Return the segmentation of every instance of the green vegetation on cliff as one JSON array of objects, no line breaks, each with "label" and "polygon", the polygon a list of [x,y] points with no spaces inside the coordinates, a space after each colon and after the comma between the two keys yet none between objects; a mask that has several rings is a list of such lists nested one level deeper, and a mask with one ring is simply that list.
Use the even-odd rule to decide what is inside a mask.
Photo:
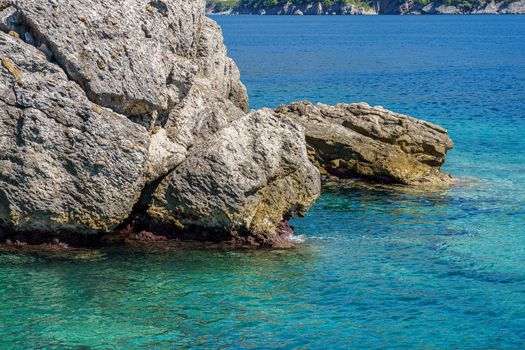
[{"label": "green vegetation on cliff", "polygon": [[[215,12],[225,11],[238,8],[245,8],[260,9],[269,8],[277,6],[283,6],[288,3],[296,6],[321,3],[324,7],[328,7],[342,5],[353,5],[364,8],[375,8],[379,0],[321,0],[317,1],[309,0],[207,0],[209,8],[214,8]],[[423,6],[433,3],[437,6],[441,5],[454,6],[468,10],[488,4],[492,0],[414,0],[413,4]],[[408,1],[400,0],[390,0],[391,4],[395,6],[399,6]],[[509,4],[520,0],[496,0],[497,3],[504,4]]]},{"label": "green vegetation on cliff", "polygon": [[207,5],[208,7],[212,7],[218,12],[224,11],[235,7],[239,4],[239,0],[207,0]]},{"label": "green vegetation on cliff", "polygon": [[[303,0],[294,0],[290,1],[286,0],[238,0],[237,2],[240,6],[263,7],[267,7],[274,6],[283,5],[289,2],[294,5],[300,5],[313,4],[319,2],[323,5],[327,6],[338,5],[348,5],[356,3],[352,0],[323,0],[319,1]],[[218,2],[223,2],[222,0]],[[229,2],[234,2],[233,0]]]},{"label": "green vegetation on cliff", "polygon": [[[453,6],[463,7],[469,9],[476,7],[482,6],[490,2],[485,0],[435,0],[437,1],[427,0],[415,0],[414,3],[419,4],[425,6],[433,2],[434,2],[438,5],[442,5]],[[500,3],[509,4],[519,0],[496,0]]]},{"label": "green vegetation on cliff", "polygon": [[[225,9],[229,9],[238,6],[258,8],[271,7],[273,6],[284,5],[289,2],[294,5],[299,5],[312,4],[318,2],[326,6],[339,5],[347,5],[354,4],[361,1],[349,0],[323,0],[319,1],[303,0],[240,0],[207,0],[208,4],[214,5],[218,8]],[[373,1],[367,1],[371,3]]]}]

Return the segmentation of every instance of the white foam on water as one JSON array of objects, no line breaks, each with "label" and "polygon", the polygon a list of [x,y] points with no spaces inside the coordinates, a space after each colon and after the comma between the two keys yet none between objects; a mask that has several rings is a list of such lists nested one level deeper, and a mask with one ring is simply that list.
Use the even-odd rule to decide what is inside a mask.
[{"label": "white foam on water", "polygon": [[290,235],[288,238],[288,240],[294,243],[304,243],[307,239],[308,238],[304,235]]}]

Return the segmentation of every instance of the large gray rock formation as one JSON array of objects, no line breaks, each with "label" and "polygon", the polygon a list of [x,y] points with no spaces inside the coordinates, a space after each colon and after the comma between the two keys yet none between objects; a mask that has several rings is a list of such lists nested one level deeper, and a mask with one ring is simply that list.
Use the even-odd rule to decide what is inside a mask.
[{"label": "large gray rock formation", "polygon": [[204,16],[204,0],[72,0],[68,1],[38,0],[26,1],[0,0],[0,234],[30,232],[65,235],[113,233],[117,231],[135,237],[153,237],[142,229],[154,229],[167,235],[187,239],[226,241],[263,246],[290,246],[288,218],[305,212],[320,193],[320,173],[308,159],[304,127],[309,142],[315,149],[313,160],[325,172],[412,184],[440,178],[439,168],[451,143],[443,129],[430,124],[363,105],[329,107],[298,103],[275,111],[259,110],[248,114],[248,99],[236,65],[228,56],[217,24]]},{"label": "large gray rock formation", "polygon": [[[292,214],[304,212],[319,193],[319,176],[306,157],[304,133],[292,123],[279,120],[269,111],[246,115],[249,100],[236,65],[227,55],[220,29],[214,21],[204,16],[204,0],[100,1],[77,0],[64,2],[43,0],[28,1],[0,0],[0,92],[0,145],[0,227],[15,231],[98,233],[110,232],[135,218],[144,218],[146,208],[156,222],[174,231],[184,225],[202,228],[201,233],[190,238],[207,240],[207,231],[222,232],[221,240],[234,233],[246,242],[262,245],[283,245],[284,221]],[[186,208],[172,205],[174,200],[190,193],[195,195]],[[206,179],[201,182],[184,182],[199,176]],[[215,182],[214,189],[204,187],[207,181]],[[262,160],[260,152],[263,148],[267,151]]]},{"label": "large gray rock formation", "polygon": [[[213,21],[204,16],[204,0],[181,1],[177,0],[127,1],[120,0],[111,2],[82,0],[63,2],[37,0],[28,2],[6,0],[4,4],[4,31],[15,31],[25,42],[41,49],[50,61],[58,64],[66,73],[70,79],[78,83],[92,102],[120,113],[143,125],[155,136],[152,143],[150,166],[150,181],[176,166],[184,158],[187,148],[192,146],[194,131],[176,129],[173,125],[180,126],[183,120],[195,118],[204,119],[198,112],[203,111],[221,121],[237,117],[248,110],[248,100],[246,90],[239,78],[239,71],[234,62],[227,56],[220,29]],[[216,98],[203,98],[198,106],[193,105],[197,89],[211,91]],[[227,113],[210,111],[218,110],[216,104],[227,105]],[[181,145],[179,134],[187,135]],[[177,115],[181,110],[186,111],[183,116]]]},{"label": "large gray rock formation", "polygon": [[380,107],[371,107],[366,104],[339,104],[333,107],[321,104],[314,105],[306,101],[281,106],[275,111],[281,116],[297,121],[305,127],[307,143],[311,148],[311,158],[325,174],[345,178],[353,178],[358,177],[382,182],[412,185],[423,184],[447,184],[451,182],[451,177],[440,172],[440,167],[444,163],[446,152],[454,146],[445,129],[430,123],[386,110]]}]

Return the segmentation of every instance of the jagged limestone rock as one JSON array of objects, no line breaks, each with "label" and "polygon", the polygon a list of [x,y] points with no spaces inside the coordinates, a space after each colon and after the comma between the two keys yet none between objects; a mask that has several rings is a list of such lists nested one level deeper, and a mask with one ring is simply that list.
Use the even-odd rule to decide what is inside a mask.
[{"label": "jagged limestone rock", "polygon": [[309,161],[307,157],[303,129],[289,119],[277,117],[272,111],[266,109],[253,112],[230,124],[193,149],[184,162],[160,184],[153,195],[148,212],[153,219],[185,228],[201,228],[209,231],[230,232],[240,240],[245,232],[251,233],[246,239],[253,244],[269,246],[284,246],[288,244],[279,229],[280,223],[290,216],[303,213],[318,197],[320,190],[319,172]]},{"label": "jagged limestone rock", "polygon": [[231,122],[244,116],[244,112],[231,101],[226,99],[208,85],[206,79],[195,82],[181,103],[171,111],[163,128],[157,126],[152,132],[152,141],[150,146],[149,173],[149,180],[153,181],[167,174],[186,158],[188,151],[194,144],[198,144],[208,137],[226,126]]},{"label": "jagged limestone rock", "polygon": [[[2,121],[5,125],[2,141],[6,145],[1,155],[4,165],[2,172],[1,220],[12,230],[70,230],[76,232],[108,232],[124,222],[138,202],[142,192],[148,192],[155,182],[170,174],[187,156],[188,150],[243,115],[248,108],[247,94],[235,64],[227,55],[219,27],[204,15],[204,0],[190,0],[116,1],[112,2],[79,0],[64,2],[37,0],[29,2],[5,0],[0,3],[0,28],[4,45],[2,93]],[[42,139],[37,152],[25,138],[29,132],[37,132]],[[43,183],[51,181],[61,185],[43,189]],[[29,112],[35,125],[29,124]],[[24,80],[36,83],[29,86]],[[42,190],[42,198],[35,194]]]},{"label": "jagged limestone rock", "polygon": [[241,109],[247,109],[246,91],[238,79],[239,73],[234,63],[227,57],[220,32],[214,23],[204,16],[205,0],[168,0],[134,1],[120,0],[115,1],[91,0],[59,1],[33,0],[29,1],[14,1],[13,6],[17,9],[20,20],[17,26],[26,28],[36,39],[36,46],[45,45],[52,54],[52,58],[65,70],[69,77],[79,83],[93,102],[128,116],[167,112],[183,98],[197,75],[209,78],[211,87],[223,89],[222,94],[237,103]]},{"label": "jagged limestone rock", "polygon": [[[109,104],[93,94],[92,79],[82,80],[94,68],[83,54],[74,56],[82,41],[87,45],[92,40],[100,40],[100,32],[66,33],[62,23],[46,24],[40,18],[30,19],[45,9],[52,19],[57,8],[69,12],[82,9],[87,3],[80,1],[57,4],[51,2],[40,5],[10,2],[11,7],[5,7],[5,31],[11,31],[12,36],[2,33],[6,58],[3,62],[2,109],[6,111],[2,121],[5,125],[2,143],[9,145],[1,155],[3,163],[0,212],[3,226],[13,230],[68,231],[86,233],[109,232],[135,215],[141,206],[158,209],[163,188],[173,189],[170,179],[179,179],[182,192],[196,194],[191,209],[198,208],[201,213],[214,212],[198,221],[184,216],[176,224],[203,228],[201,240],[209,234],[205,230],[221,231],[225,240],[235,236],[246,243],[271,246],[283,246],[291,244],[284,238],[291,232],[285,223],[289,216],[303,213],[318,195],[320,186],[318,170],[307,160],[303,130],[290,121],[277,118],[268,110],[244,116],[248,107],[246,93],[235,64],[227,57],[219,27],[207,18],[200,21],[188,55],[175,57],[166,83],[177,89],[168,93],[175,102],[164,111],[148,96],[146,90],[141,97],[141,111],[134,110],[137,99],[119,88],[129,79],[139,80],[149,70],[137,71],[137,65],[125,66],[117,76],[99,75],[94,85],[122,95]],[[214,191],[231,194],[235,197],[217,195],[213,205],[201,195],[210,189],[198,183],[184,183],[179,174],[192,175],[200,172],[217,185]],[[212,159],[199,156],[212,151],[225,152],[223,177]],[[152,216],[176,230],[168,204],[164,216]],[[57,28],[66,38],[58,38],[47,26]],[[35,131],[44,141],[28,140]],[[165,3],[178,6],[181,2],[173,0]],[[146,87],[154,88],[150,80],[145,80]],[[79,19],[83,23],[89,22],[87,16]],[[35,125],[26,121],[30,114]],[[230,223],[220,215],[229,215]],[[121,111],[127,115],[118,114],[110,109]],[[152,63],[144,58],[145,67]],[[45,181],[54,184],[45,188]],[[235,154],[226,154],[234,148]],[[123,39],[118,35],[112,39]]]},{"label": "jagged limestone rock", "polygon": [[16,38],[0,32],[0,166],[0,222],[12,230],[69,230],[82,233],[109,232],[127,218],[140,195],[145,183],[147,152],[150,138],[146,130],[125,117],[91,103],[77,84],[69,80],[60,67],[47,61],[46,57],[38,50]]},{"label": "jagged limestone rock", "polygon": [[209,18],[205,18],[197,48],[197,57],[201,75],[207,78],[210,83],[210,88],[217,92],[221,96],[232,101],[234,104],[245,112],[248,112],[248,101],[246,89],[240,81],[240,73],[234,61],[227,56],[227,51],[223,41],[221,30],[217,23]]},{"label": "jagged limestone rock", "polygon": [[409,185],[424,184],[445,184],[451,182],[451,177],[440,172],[440,167],[444,163],[446,152],[452,148],[453,144],[445,129],[433,124],[407,116],[391,112],[380,107],[371,107],[366,104],[339,104],[333,107],[321,104],[314,105],[306,101],[281,106],[275,111],[280,115],[296,121],[304,126],[307,142],[311,149],[311,159],[324,173],[343,178],[359,177],[381,182],[405,184]]}]

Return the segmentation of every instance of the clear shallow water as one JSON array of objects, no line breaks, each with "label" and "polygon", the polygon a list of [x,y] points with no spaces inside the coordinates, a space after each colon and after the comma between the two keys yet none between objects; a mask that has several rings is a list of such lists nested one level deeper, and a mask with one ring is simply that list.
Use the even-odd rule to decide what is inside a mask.
[{"label": "clear shallow water", "polygon": [[365,101],[447,126],[457,146],[447,160],[446,170],[460,178],[462,185],[449,190],[433,191],[355,187],[328,189],[306,217],[293,222],[305,243],[292,251],[236,251],[199,249],[139,250],[105,250],[93,259],[67,260],[0,253],[0,348],[254,348],[391,348],[446,349],[450,348],[517,349],[525,346],[525,16],[445,16],[413,17],[371,17],[219,17],[231,54],[238,62],[251,97],[252,109],[306,98],[327,103]]}]

